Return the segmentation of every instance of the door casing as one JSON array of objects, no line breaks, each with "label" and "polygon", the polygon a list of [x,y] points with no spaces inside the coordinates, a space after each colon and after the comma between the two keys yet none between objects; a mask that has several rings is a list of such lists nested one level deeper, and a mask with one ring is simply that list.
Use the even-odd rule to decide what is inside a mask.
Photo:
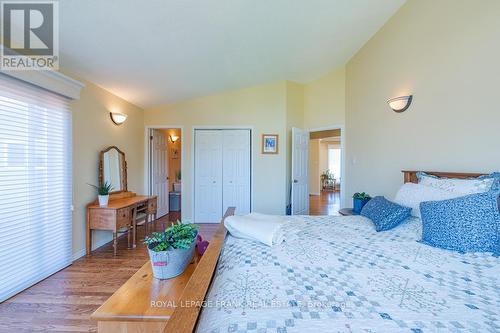
[{"label": "door casing", "polygon": [[345,198],[346,192],[346,181],[345,172],[347,163],[346,158],[346,134],[345,125],[333,125],[329,126],[308,129],[309,132],[316,132],[320,131],[340,129],[341,133],[341,184],[340,203],[340,207],[346,207],[346,196]]},{"label": "door casing", "polygon": [[[186,175],[185,156],[185,152],[184,145],[185,143],[184,126],[180,125],[145,125],[144,146],[144,192],[150,195],[152,194],[151,179],[151,162],[150,135],[150,129],[179,129],[181,133],[180,137],[181,139],[181,173]],[[181,199],[181,220],[185,222],[185,215],[184,200]],[[181,182],[181,193],[185,193],[186,188],[184,182]]]}]

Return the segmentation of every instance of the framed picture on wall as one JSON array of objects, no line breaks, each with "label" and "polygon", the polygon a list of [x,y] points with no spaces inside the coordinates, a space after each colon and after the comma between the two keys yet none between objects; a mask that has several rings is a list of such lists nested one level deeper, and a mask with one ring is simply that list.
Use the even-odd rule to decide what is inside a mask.
[{"label": "framed picture on wall", "polygon": [[262,137],[262,154],[278,154],[278,135],[276,134],[263,134]]}]

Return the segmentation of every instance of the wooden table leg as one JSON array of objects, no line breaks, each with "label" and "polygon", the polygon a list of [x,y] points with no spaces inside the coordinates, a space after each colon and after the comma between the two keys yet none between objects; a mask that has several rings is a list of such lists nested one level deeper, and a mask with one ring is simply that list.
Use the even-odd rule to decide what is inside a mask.
[{"label": "wooden table leg", "polygon": [[132,247],[135,248],[136,246],[136,238],[137,228],[136,221],[137,213],[137,209],[136,206],[133,210],[133,243]]},{"label": "wooden table leg", "polygon": [[87,256],[89,256],[91,252],[91,246],[92,244],[91,239],[92,233],[91,235],[90,222],[90,214],[89,209],[87,209],[86,218],[87,222],[86,229],[86,252]]},{"label": "wooden table leg", "polygon": [[132,226],[131,224],[127,226],[127,248],[131,248],[131,238]]},{"label": "wooden table leg", "polygon": [[113,232],[113,252],[114,256],[116,256],[117,250],[117,233],[115,232]]}]

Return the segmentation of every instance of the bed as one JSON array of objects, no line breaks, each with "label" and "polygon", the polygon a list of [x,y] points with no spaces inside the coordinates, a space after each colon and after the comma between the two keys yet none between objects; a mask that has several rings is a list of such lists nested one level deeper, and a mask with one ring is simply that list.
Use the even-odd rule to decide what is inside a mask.
[{"label": "bed", "polygon": [[[223,246],[208,293],[204,296],[203,308],[197,320],[196,332],[418,332],[500,332],[500,259],[489,253],[461,254],[431,247],[417,242],[421,236],[421,220],[412,217],[395,229],[377,233],[371,221],[361,216],[294,216],[285,226],[287,241],[278,246],[270,247],[228,235]],[[414,172],[405,172],[405,181],[415,181]],[[469,177],[476,174],[444,174],[440,175]]]}]

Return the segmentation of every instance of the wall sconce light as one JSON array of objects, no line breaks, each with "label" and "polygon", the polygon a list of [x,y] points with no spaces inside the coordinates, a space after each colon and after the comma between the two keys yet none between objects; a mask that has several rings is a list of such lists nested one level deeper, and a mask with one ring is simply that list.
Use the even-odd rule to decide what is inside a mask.
[{"label": "wall sconce light", "polygon": [[179,136],[175,135],[170,135],[170,139],[172,143],[175,143],[179,138]]},{"label": "wall sconce light", "polygon": [[114,124],[119,125],[120,125],[123,123],[124,123],[128,116],[126,114],[115,112],[110,112],[110,117]]},{"label": "wall sconce light", "polygon": [[398,113],[403,112],[408,109],[412,101],[412,95],[407,95],[409,96],[401,96],[389,99],[387,102],[393,111],[398,112]]}]

